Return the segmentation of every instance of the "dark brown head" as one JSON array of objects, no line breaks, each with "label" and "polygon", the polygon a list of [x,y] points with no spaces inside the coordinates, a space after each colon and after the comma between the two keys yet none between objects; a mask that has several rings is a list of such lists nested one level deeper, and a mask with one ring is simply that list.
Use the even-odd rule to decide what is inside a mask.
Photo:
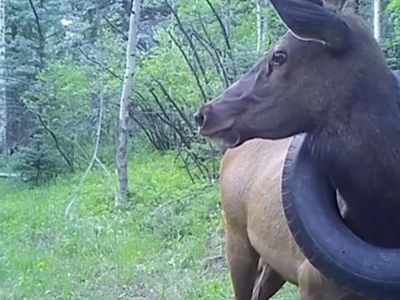
[{"label": "dark brown head", "polygon": [[240,79],[228,88],[216,99],[204,105],[195,117],[201,134],[211,138],[222,139],[227,145],[234,147],[251,138],[261,138],[278,139],[304,132],[311,132],[324,126],[327,121],[346,113],[356,89],[361,87],[356,83],[361,82],[365,85],[379,77],[390,76],[384,57],[372,36],[359,18],[339,15],[315,3],[304,0],[270,0],[274,7],[287,27],[289,31],[265,57]]}]

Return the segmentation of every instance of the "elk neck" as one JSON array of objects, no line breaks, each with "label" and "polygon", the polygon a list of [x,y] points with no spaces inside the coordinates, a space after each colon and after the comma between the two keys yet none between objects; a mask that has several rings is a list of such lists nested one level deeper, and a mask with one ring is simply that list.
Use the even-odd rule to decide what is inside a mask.
[{"label": "elk neck", "polygon": [[306,144],[318,165],[343,197],[348,208],[344,218],[345,222],[353,232],[366,241],[381,247],[400,247],[400,102],[400,90],[393,75],[383,84],[379,84],[383,81],[359,82],[359,86],[363,88],[351,93],[351,98],[338,112],[333,114],[320,129],[308,134]]}]

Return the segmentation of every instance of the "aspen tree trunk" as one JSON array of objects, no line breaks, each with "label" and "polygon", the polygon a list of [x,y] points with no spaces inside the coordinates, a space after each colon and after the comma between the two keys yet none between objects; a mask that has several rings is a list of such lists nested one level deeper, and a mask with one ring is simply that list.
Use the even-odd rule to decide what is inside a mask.
[{"label": "aspen tree trunk", "polygon": [[264,17],[262,14],[262,10],[261,5],[259,0],[256,0],[256,9],[257,29],[257,46],[256,50],[258,54],[262,49],[264,42]]},{"label": "aspen tree trunk", "polygon": [[5,41],[5,0],[0,0],[0,153],[5,153],[7,149],[6,131],[7,125],[7,106],[6,95],[5,62],[5,50],[6,46]]},{"label": "aspen tree trunk", "polygon": [[232,0],[227,0],[226,5],[225,22],[226,32],[229,40],[231,39],[232,33],[232,23],[233,15]]},{"label": "aspen tree trunk", "polygon": [[127,173],[128,169],[127,160],[128,136],[129,106],[129,102],[132,95],[136,65],[137,30],[139,21],[140,9],[140,0],[133,0],[131,13],[130,16],[128,41],[126,55],[126,68],[120,102],[119,125],[119,132],[117,154],[118,187],[118,201],[117,205],[122,206],[126,203],[128,192],[128,177]]},{"label": "aspen tree trunk", "polygon": [[374,36],[376,40],[380,45],[381,41],[381,0],[374,0],[373,3],[374,5],[373,18]]}]

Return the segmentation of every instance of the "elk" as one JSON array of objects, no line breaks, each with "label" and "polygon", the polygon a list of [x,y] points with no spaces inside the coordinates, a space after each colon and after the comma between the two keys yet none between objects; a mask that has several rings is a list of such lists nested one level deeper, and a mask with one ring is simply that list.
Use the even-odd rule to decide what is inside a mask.
[{"label": "elk", "polygon": [[[302,299],[339,299],[329,295],[331,288],[348,292],[352,300],[360,294],[361,299],[400,299],[400,186],[397,181],[400,176],[400,88],[378,45],[360,18],[332,12],[314,2],[303,0],[270,0],[272,4],[289,31],[265,57],[217,98],[201,107],[195,118],[201,134],[212,139],[222,140],[230,149],[225,155],[222,166],[221,183],[222,203],[227,225],[226,248],[236,299],[249,299],[257,267],[257,259],[261,256],[275,282],[268,292],[272,295],[285,280],[299,284]],[[342,215],[337,206],[337,192],[342,196],[346,209]],[[276,201],[278,205],[267,206],[269,201]],[[264,139],[263,145],[258,139]]]},{"label": "elk", "polygon": [[[364,300],[366,299],[339,287],[322,276],[309,262],[304,256],[292,237],[284,216],[280,191],[280,182],[286,154],[292,139],[289,138],[275,141],[259,139],[251,140],[234,149],[229,149],[224,156],[221,168],[221,202],[225,217],[226,251],[231,273],[236,299],[241,300],[249,300],[253,292],[252,300],[266,300],[273,296],[283,285],[286,281],[296,284],[299,288],[301,299],[330,300]],[[256,282],[256,270],[260,257],[262,262],[260,266],[262,270]]]}]

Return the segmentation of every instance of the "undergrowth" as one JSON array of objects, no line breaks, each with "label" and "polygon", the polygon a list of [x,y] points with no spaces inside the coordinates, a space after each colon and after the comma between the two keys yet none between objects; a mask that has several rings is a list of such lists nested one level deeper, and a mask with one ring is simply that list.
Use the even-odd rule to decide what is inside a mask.
[{"label": "undergrowth", "polygon": [[[39,188],[32,188],[19,182],[0,180],[1,199],[0,204],[0,299],[186,299],[232,299],[232,289],[223,252],[222,226],[217,185],[205,184],[192,184],[186,175],[183,167],[173,161],[173,155],[148,152],[132,155],[130,162],[130,209],[123,212],[114,209],[114,190],[115,182],[99,169],[91,173],[76,200],[72,219],[65,219],[64,211],[79,183],[80,175],[64,177]],[[288,289],[275,299],[296,299],[294,292]]]}]

